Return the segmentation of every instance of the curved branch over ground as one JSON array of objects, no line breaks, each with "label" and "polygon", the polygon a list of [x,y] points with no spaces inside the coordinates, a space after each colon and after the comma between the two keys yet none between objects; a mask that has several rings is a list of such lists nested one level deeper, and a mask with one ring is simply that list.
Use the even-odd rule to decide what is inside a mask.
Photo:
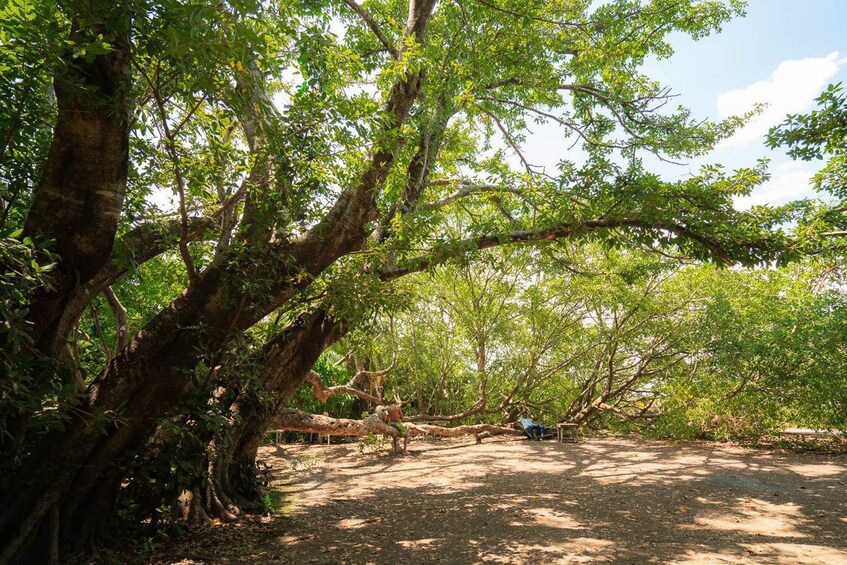
[{"label": "curved branch over ground", "polygon": [[[331,435],[365,436],[371,433],[398,437],[399,433],[396,429],[386,424],[382,419],[387,408],[380,405],[368,418],[357,420],[331,417],[312,414],[294,409],[287,408],[280,410],[273,421],[277,429]],[[475,436],[479,439],[495,435],[506,435],[523,436],[524,432],[510,427],[484,424],[450,427],[411,423],[407,425],[411,435],[432,435],[446,437]]]}]

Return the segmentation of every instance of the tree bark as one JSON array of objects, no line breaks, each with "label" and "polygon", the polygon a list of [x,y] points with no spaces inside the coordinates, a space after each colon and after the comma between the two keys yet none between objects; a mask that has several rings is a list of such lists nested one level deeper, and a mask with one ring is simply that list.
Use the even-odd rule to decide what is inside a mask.
[{"label": "tree bark", "polygon": [[386,407],[382,406],[372,414],[363,420],[336,418],[313,414],[290,408],[283,408],[272,418],[272,423],[276,428],[311,433],[319,433],[327,435],[346,435],[363,436],[371,433],[388,435],[392,437],[399,437],[399,431],[384,422],[384,413]]},{"label": "tree bark", "polygon": [[72,293],[92,278],[108,260],[113,246],[127,183],[131,100],[130,95],[130,27],[131,15],[125,7],[115,6],[110,2],[78,1],[72,6],[76,13],[71,28],[70,39],[84,44],[95,39],[98,34],[109,34],[111,50],[92,59],[76,56],[70,49],[64,53],[54,83],[58,113],[51,146],[41,182],[36,189],[23,233],[40,241],[50,240],[59,257],[57,273],[52,280],[53,291],[41,293],[31,304],[30,319],[35,325],[37,349],[48,356],[61,352],[70,328],[58,323]]},{"label": "tree bark", "polygon": [[[63,323],[63,314],[76,291],[96,274],[110,257],[126,188],[128,170],[130,98],[130,13],[124,8],[113,6],[111,2],[77,2],[73,4],[74,15],[69,40],[85,43],[101,33],[109,33],[111,50],[90,60],[74,56],[72,48],[64,52],[54,82],[58,113],[50,149],[42,178],[36,189],[22,234],[50,247],[58,255],[57,268],[50,282],[52,287],[35,294],[30,305],[28,319],[32,326],[36,354],[59,359],[74,324]],[[11,438],[0,438],[0,456],[11,456],[23,443],[30,412],[18,414],[1,414]],[[35,373],[34,395],[38,396],[53,370],[49,366]],[[85,21],[101,23],[80,24]]]}]

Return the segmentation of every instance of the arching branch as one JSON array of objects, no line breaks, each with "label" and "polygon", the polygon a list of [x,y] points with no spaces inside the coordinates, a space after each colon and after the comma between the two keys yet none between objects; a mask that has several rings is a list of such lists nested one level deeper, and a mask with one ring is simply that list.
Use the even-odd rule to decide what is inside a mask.
[{"label": "arching branch", "polygon": [[354,383],[363,371],[358,373],[351,380],[347,385],[339,385],[328,387],[322,383],[319,374],[312,370],[304,379],[312,386],[313,396],[322,402],[326,402],[331,397],[336,394],[349,394],[357,397],[374,404],[379,404],[383,401],[377,397],[353,387],[350,383]]},{"label": "arching branch", "polygon": [[519,230],[497,234],[490,234],[469,238],[433,249],[428,253],[408,260],[405,265],[391,265],[380,269],[380,277],[384,280],[392,280],[414,272],[418,272],[464,254],[473,249],[481,250],[508,244],[545,241],[577,236],[593,230],[624,228],[638,228],[648,230],[663,230],[684,236],[706,247],[717,259],[726,264],[730,264],[730,259],[719,243],[703,235],[697,233],[682,224],[645,221],[638,218],[600,218],[590,220],[566,223],[551,227],[526,230]]}]

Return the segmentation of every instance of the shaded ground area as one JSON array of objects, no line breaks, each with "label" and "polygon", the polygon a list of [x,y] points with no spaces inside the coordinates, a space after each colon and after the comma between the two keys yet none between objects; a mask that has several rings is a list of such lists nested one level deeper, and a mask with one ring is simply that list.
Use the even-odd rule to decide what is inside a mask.
[{"label": "shaded ground area", "polygon": [[470,439],[412,441],[408,457],[397,457],[384,452],[362,455],[355,444],[331,446],[287,446],[263,448],[262,457],[274,470],[274,488],[285,493],[277,516],[212,527],[163,551],[158,562],[415,563],[573,563],[596,562],[631,563],[847,563],[847,457],[773,452],[710,444],[684,444],[622,439],[589,440],[575,445],[496,438],[477,445]]}]

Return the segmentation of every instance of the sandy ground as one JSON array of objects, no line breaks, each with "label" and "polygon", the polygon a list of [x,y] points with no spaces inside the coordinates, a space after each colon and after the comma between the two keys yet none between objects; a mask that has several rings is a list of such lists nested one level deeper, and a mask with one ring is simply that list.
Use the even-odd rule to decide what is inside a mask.
[{"label": "sandy ground", "polygon": [[355,443],[329,446],[288,445],[262,448],[261,456],[273,469],[274,488],[284,493],[278,515],[213,526],[164,550],[156,561],[167,563],[236,562],[243,563],[524,563],[812,563],[847,564],[847,457],[774,452],[711,444],[684,444],[625,439],[594,439],[575,444],[491,438],[480,445],[461,439],[412,441],[408,456],[395,456],[387,452],[361,454]]}]

